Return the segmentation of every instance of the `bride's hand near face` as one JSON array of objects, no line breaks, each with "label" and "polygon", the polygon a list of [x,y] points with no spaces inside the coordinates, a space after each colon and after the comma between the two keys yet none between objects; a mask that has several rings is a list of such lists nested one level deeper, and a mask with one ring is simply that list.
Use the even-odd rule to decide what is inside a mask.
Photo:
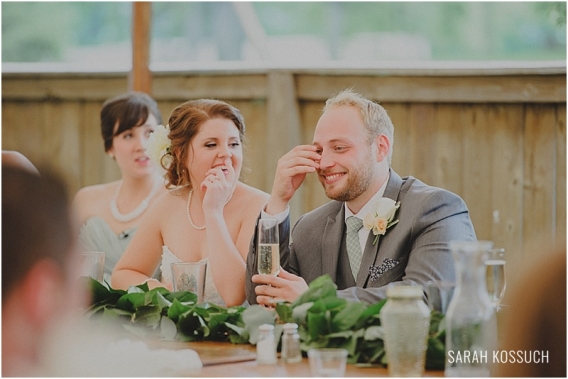
[{"label": "bride's hand near face", "polygon": [[[224,167],[219,166],[211,169],[206,172],[205,179],[200,186],[201,191],[204,191],[203,205],[203,211],[206,217],[211,212],[219,212],[222,214],[223,209],[232,194],[235,181],[235,172],[230,158],[225,158]],[[226,175],[223,169],[227,170]]]}]

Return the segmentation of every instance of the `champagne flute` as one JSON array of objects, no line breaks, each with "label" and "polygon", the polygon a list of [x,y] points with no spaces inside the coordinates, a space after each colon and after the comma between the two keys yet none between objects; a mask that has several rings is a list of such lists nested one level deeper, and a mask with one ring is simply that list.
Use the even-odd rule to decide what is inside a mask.
[{"label": "champagne flute", "polygon": [[500,303],[504,295],[506,287],[506,273],[505,266],[506,262],[504,256],[505,248],[493,248],[488,251],[487,259],[485,260],[486,274],[486,285],[489,296],[496,312],[500,310]]},{"label": "champagne flute", "polygon": [[280,268],[279,237],[278,220],[274,218],[269,218],[265,219],[260,219],[258,225],[258,272],[261,274],[278,275]]}]

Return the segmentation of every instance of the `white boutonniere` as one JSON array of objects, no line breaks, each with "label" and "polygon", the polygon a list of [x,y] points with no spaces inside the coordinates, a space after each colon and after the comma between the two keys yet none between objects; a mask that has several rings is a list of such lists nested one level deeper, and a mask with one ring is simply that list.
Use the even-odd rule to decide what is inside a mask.
[{"label": "white boutonniere", "polygon": [[365,216],[363,223],[364,227],[369,230],[373,230],[373,234],[376,236],[373,242],[373,246],[376,244],[379,235],[384,235],[387,229],[398,223],[398,219],[393,221],[396,211],[400,206],[400,202],[396,202],[389,198],[383,197],[374,203],[374,210]]},{"label": "white boutonniere", "polygon": [[145,145],[146,153],[153,163],[158,166],[163,175],[165,173],[164,169],[168,169],[173,161],[173,158],[171,154],[171,141],[168,136],[170,131],[169,126],[158,125],[156,130],[151,133]]}]

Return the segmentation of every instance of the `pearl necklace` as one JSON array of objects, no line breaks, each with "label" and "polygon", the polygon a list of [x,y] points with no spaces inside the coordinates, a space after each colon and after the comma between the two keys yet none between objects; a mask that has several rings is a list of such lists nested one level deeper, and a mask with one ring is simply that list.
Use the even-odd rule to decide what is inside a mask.
[{"label": "pearl necklace", "polygon": [[120,183],[114,195],[109,204],[112,216],[118,221],[124,223],[131,221],[137,218],[146,210],[149,205],[149,200],[153,197],[160,187],[161,184],[159,180],[156,180],[148,196],[140,202],[140,204],[132,211],[126,214],[122,214],[118,209],[117,204],[117,198],[123,183],[123,182]]},{"label": "pearl necklace", "polygon": [[[190,208],[191,200],[193,192],[192,188],[189,192],[188,196],[187,207],[187,213],[188,219],[192,227],[197,230],[202,230],[206,229],[206,225],[202,226],[196,226],[193,221],[190,214]],[[225,203],[226,206],[230,200],[231,200],[234,193],[233,191]]]}]

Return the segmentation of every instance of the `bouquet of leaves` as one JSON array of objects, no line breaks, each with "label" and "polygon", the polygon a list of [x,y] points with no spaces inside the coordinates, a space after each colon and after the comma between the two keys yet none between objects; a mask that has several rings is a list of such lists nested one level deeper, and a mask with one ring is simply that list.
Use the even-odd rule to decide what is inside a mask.
[{"label": "bouquet of leaves", "polygon": [[[249,306],[224,307],[208,303],[197,303],[197,295],[190,292],[171,292],[163,288],[148,289],[146,283],[132,288],[127,291],[113,289],[89,278],[92,291],[93,304],[86,312],[86,316],[93,320],[110,320],[120,323],[128,331],[144,337],[152,336],[185,341],[225,341],[256,344],[258,327],[262,324],[274,324],[277,341],[282,331],[282,325],[287,322],[297,322],[301,341],[301,349],[305,353],[311,348],[338,347],[347,349],[349,363],[388,365],[379,313],[386,300],[370,305],[338,298],[336,292],[337,288],[329,276],[325,275],[311,282],[308,290],[292,303],[278,303],[273,311],[256,305]],[[443,328],[443,315],[434,311],[431,316],[426,363],[426,369],[443,369],[445,357],[445,332]]]}]

